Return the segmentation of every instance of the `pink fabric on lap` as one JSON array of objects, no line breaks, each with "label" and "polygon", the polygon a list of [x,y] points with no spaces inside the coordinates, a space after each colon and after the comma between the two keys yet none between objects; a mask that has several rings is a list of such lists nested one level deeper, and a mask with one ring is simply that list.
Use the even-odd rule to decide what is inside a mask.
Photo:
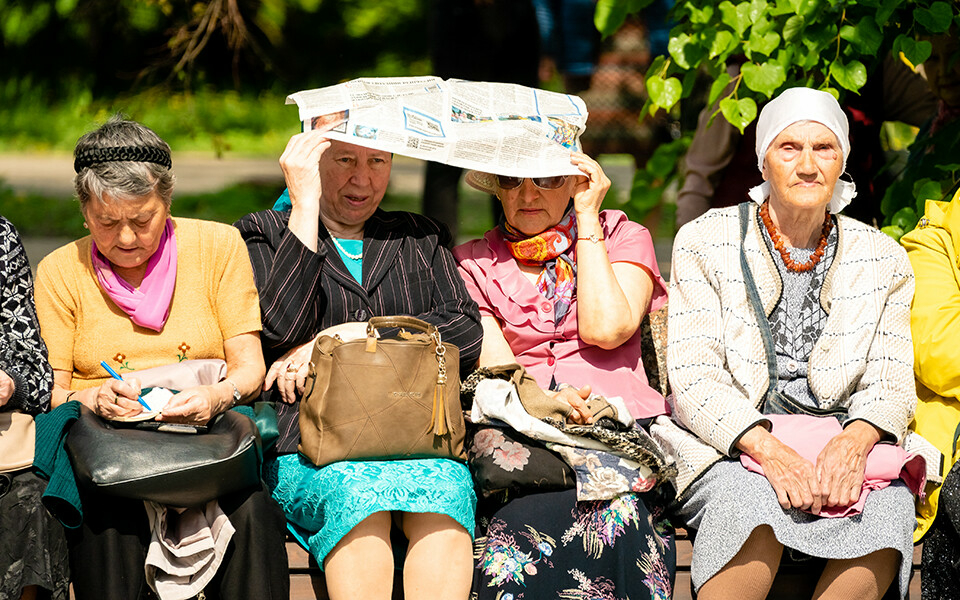
[{"label": "pink fabric on lap", "polygon": [[[887,487],[893,480],[902,479],[915,494],[922,494],[926,481],[925,459],[918,455],[909,454],[899,445],[883,443],[874,446],[867,458],[862,489],[857,502],[847,507],[824,507],[816,515],[824,517],[843,517],[859,514],[862,510],[869,492]],[[808,415],[766,415],[772,423],[772,435],[815,465],[819,454],[829,441],[844,429],[834,417],[816,417]],[[740,457],[741,464],[750,471],[763,474],[762,465],[744,452]]]}]

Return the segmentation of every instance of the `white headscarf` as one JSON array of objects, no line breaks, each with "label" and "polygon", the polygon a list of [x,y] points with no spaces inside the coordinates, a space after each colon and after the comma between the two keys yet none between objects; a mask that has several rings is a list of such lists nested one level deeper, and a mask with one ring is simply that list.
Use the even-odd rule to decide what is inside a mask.
[{"label": "white headscarf", "polygon": [[[850,149],[848,120],[836,99],[828,92],[802,87],[787,89],[764,106],[758,120],[756,140],[756,150],[759,171],[763,172],[763,163],[766,152],[776,137],[789,126],[800,121],[815,121],[830,129],[836,136],[841,148],[844,173]],[[847,206],[856,195],[855,183],[838,180],[829,207],[831,213],[837,213]],[[749,190],[749,197],[759,204],[763,203],[770,194],[770,182],[766,182]]]}]

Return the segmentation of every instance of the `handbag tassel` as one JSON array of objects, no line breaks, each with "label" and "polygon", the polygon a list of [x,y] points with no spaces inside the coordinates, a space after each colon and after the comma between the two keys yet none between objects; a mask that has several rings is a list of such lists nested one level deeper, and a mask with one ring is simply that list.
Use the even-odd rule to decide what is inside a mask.
[{"label": "handbag tassel", "polygon": [[433,432],[435,436],[442,436],[448,434],[448,428],[445,408],[444,403],[444,383],[438,382],[434,390],[432,415],[431,417],[433,425]]}]

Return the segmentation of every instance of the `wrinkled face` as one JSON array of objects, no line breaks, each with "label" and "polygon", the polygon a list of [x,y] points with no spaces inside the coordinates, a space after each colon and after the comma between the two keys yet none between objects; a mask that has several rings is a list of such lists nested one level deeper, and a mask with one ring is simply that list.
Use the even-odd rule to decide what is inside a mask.
[{"label": "wrinkled face", "polygon": [[843,167],[842,151],[835,135],[828,127],[816,122],[803,122],[790,125],[774,139],[767,151],[764,160],[763,178],[771,184],[771,204],[793,210],[824,210],[829,203]]},{"label": "wrinkled face", "polygon": [[950,34],[939,35],[928,38],[932,45],[932,54],[923,64],[925,73],[932,92],[949,106],[960,108],[960,42],[955,38],[956,28],[952,28]]},{"label": "wrinkled face", "polygon": [[525,178],[519,187],[512,189],[498,188],[497,195],[502,204],[507,223],[519,231],[530,236],[538,234],[560,222],[572,196],[578,177],[568,176],[561,187],[553,190],[541,189],[534,185],[530,178]]},{"label": "wrinkled face", "polygon": [[121,270],[142,267],[157,250],[169,213],[164,203],[156,192],[147,195],[129,199],[117,199],[105,193],[102,200],[92,199],[86,203],[83,213],[90,233],[100,252],[110,263]]},{"label": "wrinkled face", "polygon": [[322,220],[335,231],[363,224],[375,211],[384,197],[389,180],[392,163],[391,153],[333,140],[330,147],[322,153],[319,164],[322,190],[320,202]]}]

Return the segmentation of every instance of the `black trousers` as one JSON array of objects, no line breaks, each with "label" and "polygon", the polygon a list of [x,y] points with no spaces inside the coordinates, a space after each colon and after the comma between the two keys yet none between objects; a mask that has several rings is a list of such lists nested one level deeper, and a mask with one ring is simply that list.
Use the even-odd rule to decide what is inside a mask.
[{"label": "black trousers", "polygon": [[956,462],[945,479],[940,492],[938,509],[935,521],[923,539],[921,591],[923,600],[954,600],[960,597],[960,462]]},{"label": "black trousers", "polygon": [[[150,537],[149,521],[142,501],[95,494],[82,494],[84,517],[81,527],[68,533],[71,572],[76,600],[136,600],[155,597],[145,580],[144,565]],[[224,559],[215,577],[206,587],[205,594],[208,599],[221,598],[225,600],[287,600],[289,596],[289,577],[285,541],[286,524],[282,510],[270,496],[264,486],[222,496],[218,502],[236,531],[228,546]]]}]

